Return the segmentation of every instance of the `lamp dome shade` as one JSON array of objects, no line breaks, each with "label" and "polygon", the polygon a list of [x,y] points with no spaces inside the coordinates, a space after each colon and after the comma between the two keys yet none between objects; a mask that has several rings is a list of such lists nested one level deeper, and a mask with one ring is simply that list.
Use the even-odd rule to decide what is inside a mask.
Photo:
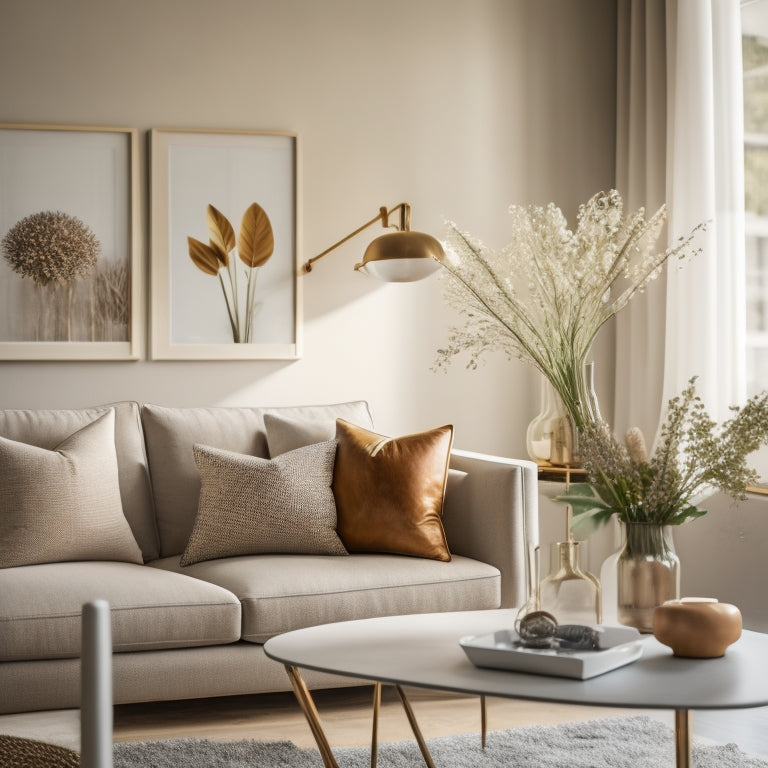
[{"label": "lamp dome shade", "polygon": [[445,255],[442,247],[438,240],[425,233],[406,231],[396,231],[379,236],[369,244],[365,252],[362,263],[355,265],[356,269],[384,282],[410,282],[420,280],[434,273],[440,266],[439,262]]}]

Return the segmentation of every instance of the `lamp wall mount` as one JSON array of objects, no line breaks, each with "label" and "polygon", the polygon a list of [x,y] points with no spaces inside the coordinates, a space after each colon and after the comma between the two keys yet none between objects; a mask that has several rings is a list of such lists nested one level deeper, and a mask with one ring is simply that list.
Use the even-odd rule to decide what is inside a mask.
[{"label": "lamp wall mount", "polygon": [[[329,253],[377,222],[381,222],[383,227],[394,231],[380,236],[370,243],[361,262],[355,264],[354,269],[386,282],[408,282],[422,279],[437,270],[444,255],[442,247],[438,241],[429,234],[410,231],[411,206],[407,203],[401,203],[391,208],[380,207],[379,214],[304,264],[302,270],[305,274],[311,272],[315,263]],[[399,225],[389,221],[396,212],[399,217]]]}]

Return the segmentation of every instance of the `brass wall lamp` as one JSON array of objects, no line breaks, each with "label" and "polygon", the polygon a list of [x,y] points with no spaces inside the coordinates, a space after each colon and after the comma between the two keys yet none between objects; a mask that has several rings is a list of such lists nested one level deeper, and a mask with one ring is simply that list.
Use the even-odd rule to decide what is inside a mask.
[{"label": "brass wall lamp", "polygon": [[[446,257],[440,242],[429,234],[410,231],[410,218],[411,208],[408,203],[401,203],[390,209],[384,206],[379,209],[379,214],[321,253],[307,261],[303,266],[303,273],[312,272],[314,263],[376,222],[381,221],[384,228],[393,228],[393,231],[378,237],[369,244],[364,254],[362,262],[355,264],[354,269],[377,279],[387,282],[409,282],[423,279],[435,272],[440,266],[440,261]],[[389,217],[399,210],[400,226],[390,223]]]}]

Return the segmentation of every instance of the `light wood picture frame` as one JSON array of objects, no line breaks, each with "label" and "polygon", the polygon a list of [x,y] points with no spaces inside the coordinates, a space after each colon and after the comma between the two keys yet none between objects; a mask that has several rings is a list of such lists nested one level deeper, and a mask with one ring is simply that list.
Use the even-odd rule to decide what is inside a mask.
[{"label": "light wood picture frame", "polygon": [[138,133],[132,128],[2,123],[0,127],[0,360],[137,360],[143,348],[143,272],[140,254],[141,242],[138,199]]},{"label": "light wood picture frame", "polygon": [[[300,238],[298,135],[288,132],[232,131],[202,131],[187,129],[153,129],[150,133],[151,210],[151,274],[150,355],[152,359],[179,360],[294,360],[301,356]],[[266,260],[248,264],[240,236],[245,227],[244,213],[254,211],[254,203],[259,212],[259,225],[267,228],[256,234],[256,248]],[[218,217],[212,232],[210,216]]]}]

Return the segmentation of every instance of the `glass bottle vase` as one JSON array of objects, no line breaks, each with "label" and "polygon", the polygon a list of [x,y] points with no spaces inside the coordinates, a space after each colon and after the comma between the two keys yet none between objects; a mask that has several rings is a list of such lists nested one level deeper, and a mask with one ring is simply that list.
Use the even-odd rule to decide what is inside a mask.
[{"label": "glass bottle vase", "polygon": [[[542,466],[571,467],[580,467],[578,452],[578,430],[573,417],[565,406],[560,396],[548,380],[541,376],[540,412],[529,424],[526,437],[527,450],[530,458]],[[574,399],[579,403],[583,421],[600,420],[600,412],[594,386],[594,362],[584,364]]]},{"label": "glass bottle vase", "polygon": [[679,598],[680,571],[678,558],[664,527],[655,523],[634,522],[625,524],[625,543],[616,563],[617,575],[617,605],[618,619],[621,624],[634,627],[645,633],[653,632],[653,615],[655,608],[666,601]]},{"label": "glass bottle vase", "polygon": [[526,436],[526,446],[530,458],[534,460],[537,464],[546,466],[550,464],[551,452],[551,421],[557,414],[554,402],[556,395],[548,380],[542,375],[540,381],[540,412],[529,424]]},{"label": "glass bottle vase", "polygon": [[599,580],[591,573],[582,569],[580,562],[580,551],[582,542],[574,540],[554,542],[550,544],[550,573],[539,585],[539,600],[541,609],[554,615],[559,624],[577,624],[590,626],[601,623],[601,590]]}]

